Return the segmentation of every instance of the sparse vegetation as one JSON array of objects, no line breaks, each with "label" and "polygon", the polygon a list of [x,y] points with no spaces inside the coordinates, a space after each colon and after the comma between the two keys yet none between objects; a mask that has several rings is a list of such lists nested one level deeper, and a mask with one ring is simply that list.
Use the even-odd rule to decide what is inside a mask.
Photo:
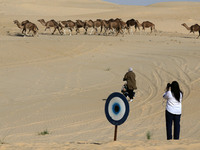
[{"label": "sparse vegetation", "polygon": [[104,70],[106,71],[110,71],[112,69],[109,67]]},{"label": "sparse vegetation", "polygon": [[49,134],[49,131],[47,129],[43,131],[39,133],[37,134],[39,135],[45,135]]},{"label": "sparse vegetation", "polygon": [[152,135],[150,131],[149,130],[146,134],[147,139],[150,140]]},{"label": "sparse vegetation", "polygon": [[0,139],[0,145],[6,144],[5,139],[7,137],[3,137],[5,138]]}]

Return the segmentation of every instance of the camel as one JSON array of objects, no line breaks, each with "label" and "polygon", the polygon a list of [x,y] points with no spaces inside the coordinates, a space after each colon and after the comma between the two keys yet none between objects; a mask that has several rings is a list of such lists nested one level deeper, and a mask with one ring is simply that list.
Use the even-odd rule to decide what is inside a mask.
[{"label": "camel", "polygon": [[102,22],[102,20],[101,19],[97,19],[95,22],[94,20],[93,27],[95,29],[95,33],[93,34],[95,34],[99,31],[97,30],[100,26],[101,28],[99,35],[101,34],[103,25]]},{"label": "camel", "polygon": [[92,29],[90,33],[90,35],[91,35],[94,29],[93,26],[94,28],[94,22],[91,20],[86,20],[84,24],[85,34],[87,34],[87,33],[88,28],[92,28]]},{"label": "camel", "polygon": [[125,32],[121,30],[127,28],[126,23],[121,20],[122,19],[117,18],[116,19],[102,20],[102,29],[103,27],[105,32],[102,34],[107,35],[107,30],[109,30],[109,34],[108,32],[109,35],[112,31],[114,34],[115,30],[117,31],[116,35],[117,37],[118,33],[122,31],[123,34]]},{"label": "camel", "polygon": [[190,27],[189,27],[184,23],[181,25],[184,26],[188,31],[189,29],[191,34],[191,32],[195,33],[193,32],[199,32],[199,36],[196,38],[199,38],[200,34],[200,26],[197,24],[193,25]]},{"label": "camel", "polygon": [[72,20],[69,20],[65,21],[61,21],[59,22],[59,26],[64,30],[64,34],[66,34],[66,32],[64,28],[67,28],[69,31],[70,35],[70,37],[73,29],[73,27],[74,29],[76,25],[75,22],[71,21]]},{"label": "camel", "polygon": [[148,21],[144,21],[141,25],[144,31],[146,27],[147,28],[150,28],[151,30],[151,34],[153,29],[154,31],[155,29],[155,25],[152,23]]},{"label": "camel", "polygon": [[126,21],[126,22],[128,30],[129,35],[130,34],[130,30],[131,28],[131,32],[133,35],[133,31],[131,27],[134,26],[135,28],[135,33],[137,31],[137,27],[140,31],[140,25],[138,21],[139,20],[131,19],[129,20]]},{"label": "camel", "polygon": [[118,18],[114,20],[110,19],[109,22],[109,30],[112,30],[114,33],[115,29],[117,31],[116,36],[117,36],[122,29],[123,27],[123,21],[120,19]]},{"label": "camel", "polygon": [[[16,24],[18,28],[22,29],[22,32],[23,30],[23,26],[21,25],[29,22],[29,20],[22,21],[21,23],[17,20],[12,21],[15,23],[13,24]],[[24,34],[23,32],[21,33]]]},{"label": "camel", "polygon": [[112,30],[114,34],[115,30],[117,31],[116,36],[121,32],[124,36],[124,32],[126,28],[127,30],[127,25],[122,19],[118,18],[114,19],[116,20],[110,19],[109,22],[109,30]]},{"label": "camel", "polygon": [[85,23],[84,22],[80,20],[76,20],[75,24],[76,28],[76,34],[80,33],[80,29],[79,31],[80,28],[84,28]]},{"label": "camel", "polygon": [[[38,28],[35,24],[27,20],[24,21],[20,24],[18,20],[15,20],[14,22],[21,30],[22,28],[22,33],[23,35],[25,31],[25,35],[28,35],[30,32],[31,30],[33,32],[33,36],[35,36],[37,33],[39,29]],[[28,30],[28,34],[27,32]]]},{"label": "camel", "polygon": [[24,26],[23,31],[22,29],[22,34],[25,30],[25,34],[28,35],[27,33],[27,29],[28,31],[29,29],[28,34],[31,30],[33,32],[33,36],[35,36],[37,33],[39,29],[38,28],[35,24],[31,22],[28,22],[21,25]]},{"label": "camel", "polygon": [[125,22],[121,20],[120,23],[122,28],[121,29],[124,35],[126,29],[128,29],[126,22]]},{"label": "camel", "polygon": [[47,21],[46,23],[44,19],[40,19],[38,20],[43,26],[47,27],[45,28],[45,32],[46,30],[51,28],[52,26],[54,29],[54,30],[52,33],[52,36],[56,30],[57,29],[62,36],[62,33],[61,33],[59,24],[54,20],[53,19],[49,21]]},{"label": "camel", "polygon": [[109,28],[109,21],[107,20],[102,20],[102,28],[104,28],[104,32],[103,35],[107,35],[107,31]]},{"label": "camel", "polygon": [[20,24],[18,20],[14,20],[14,22],[13,20],[14,24],[16,24],[18,28],[23,29],[22,23],[23,24],[24,24],[30,21],[28,20],[22,21]]}]

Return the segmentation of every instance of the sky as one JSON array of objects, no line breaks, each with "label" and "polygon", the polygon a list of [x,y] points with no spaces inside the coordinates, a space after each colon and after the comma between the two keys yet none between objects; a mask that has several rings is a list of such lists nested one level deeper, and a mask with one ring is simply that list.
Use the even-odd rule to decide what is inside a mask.
[{"label": "sky", "polygon": [[189,1],[200,2],[200,0],[103,0],[106,1],[118,4],[125,5],[149,5],[155,3],[162,2],[177,1]]}]

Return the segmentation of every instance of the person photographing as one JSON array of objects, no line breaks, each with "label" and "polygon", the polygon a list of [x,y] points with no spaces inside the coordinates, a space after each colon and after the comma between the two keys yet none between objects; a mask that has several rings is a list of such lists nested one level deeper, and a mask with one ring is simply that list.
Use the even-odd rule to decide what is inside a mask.
[{"label": "person photographing", "polygon": [[167,84],[166,91],[163,96],[163,98],[167,100],[166,107],[165,117],[166,119],[166,126],[167,140],[171,140],[172,138],[172,125],[174,122],[174,132],[173,139],[177,140],[179,139],[180,131],[180,121],[182,110],[182,102],[183,92],[180,90],[179,85],[177,81],[173,81],[170,85],[170,83]]}]

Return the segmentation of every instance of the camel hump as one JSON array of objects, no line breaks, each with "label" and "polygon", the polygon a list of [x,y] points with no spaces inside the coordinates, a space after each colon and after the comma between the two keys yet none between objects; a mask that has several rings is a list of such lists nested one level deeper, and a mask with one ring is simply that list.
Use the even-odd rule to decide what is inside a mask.
[{"label": "camel hump", "polygon": [[131,19],[127,21],[135,22],[135,19],[131,18],[133,19]]}]

